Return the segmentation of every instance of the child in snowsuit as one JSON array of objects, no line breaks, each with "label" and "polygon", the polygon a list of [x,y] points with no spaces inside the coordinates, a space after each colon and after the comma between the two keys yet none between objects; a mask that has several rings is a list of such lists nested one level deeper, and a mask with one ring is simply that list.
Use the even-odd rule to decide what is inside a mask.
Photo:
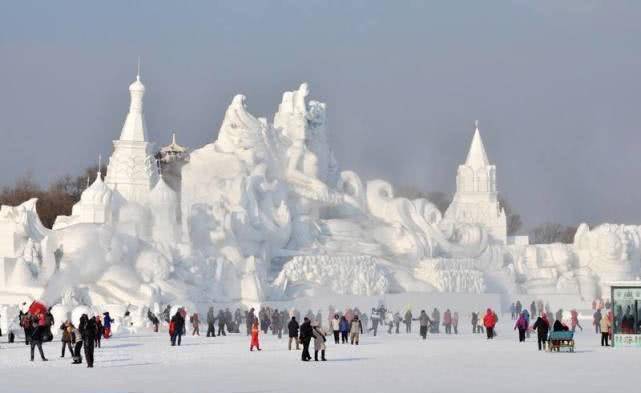
[{"label": "child in snowsuit", "polygon": [[258,351],[261,351],[259,343],[259,330],[260,332],[259,326],[257,321],[254,321],[251,331],[251,336],[250,351],[253,351],[253,348],[256,347]]}]

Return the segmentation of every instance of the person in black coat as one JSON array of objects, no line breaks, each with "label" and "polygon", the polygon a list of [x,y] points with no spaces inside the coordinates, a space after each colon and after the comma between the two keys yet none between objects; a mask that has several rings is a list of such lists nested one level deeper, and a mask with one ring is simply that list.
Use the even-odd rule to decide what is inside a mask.
[{"label": "person in black coat", "polygon": [[83,343],[85,358],[88,368],[93,368],[94,358],[94,349],[96,337],[99,334],[96,319],[96,317],[88,318],[87,314],[83,314],[80,319],[79,329]]},{"label": "person in black coat", "polygon": [[311,360],[311,356],[309,352],[309,348],[311,340],[313,336],[313,329],[310,322],[309,318],[305,317],[303,322],[300,326],[300,340],[303,345],[303,349],[301,359],[303,361],[307,361]]},{"label": "person in black coat", "polygon": [[292,346],[292,341],[295,341],[296,345],[296,350],[299,350],[299,339],[298,341],[299,326],[298,322],[296,320],[295,316],[293,316],[288,324],[288,333],[289,337],[288,348],[290,351]]},{"label": "person in black coat", "polygon": [[179,309],[170,321],[174,323],[174,333],[171,337],[172,346],[178,345],[179,347],[181,344],[181,339],[183,332],[185,324],[185,320],[181,313]]},{"label": "person in black coat", "polygon": [[554,323],[553,326],[553,331],[567,331],[570,329],[562,323],[558,318]]},{"label": "person in black coat", "polygon": [[215,328],[215,320],[216,318],[214,312],[214,308],[210,307],[207,314],[207,320],[208,328],[206,336],[209,337],[216,337]]},{"label": "person in black coat", "polygon": [[548,334],[549,330],[549,323],[545,314],[543,316],[539,316],[532,327],[533,329],[537,331],[537,336],[538,348],[540,352],[547,341]]},{"label": "person in black coat", "polygon": [[46,330],[46,326],[39,324],[37,319],[33,319],[31,323],[32,323],[31,335],[29,340],[30,344],[30,360],[34,362],[34,352],[36,345],[40,354],[42,361],[46,361],[49,360],[45,358],[42,346],[45,336]]}]

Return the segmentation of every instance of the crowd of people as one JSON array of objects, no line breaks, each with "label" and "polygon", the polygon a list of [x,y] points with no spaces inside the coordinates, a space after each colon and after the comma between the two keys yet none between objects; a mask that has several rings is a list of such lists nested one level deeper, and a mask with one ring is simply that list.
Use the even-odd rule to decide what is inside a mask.
[{"label": "crowd of people", "polygon": [[[330,305],[323,319],[322,311],[313,312],[310,308],[303,316],[298,309],[281,309],[265,306],[243,310],[239,307],[232,312],[229,307],[216,310],[210,305],[203,322],[198,312],[189,313],[185,307],[173,308],[168,304],[162,312],[157,313],[147,310],[147,317],[154,332],[158,332],[161,324],[167,323],[171,346],[181,346],[183,338],[190,330],[192,336],[200,336],[200,323],[207,323],[206,337],[225,336],[230,333],[241,334],[241,326],[245,325],[245,332],[250,339],[249,351],[261,351],[260,336],[271,334],[279,339],[286,335],[289,350],[301,350],[301,361],[312,360],[311,350],[315,361],[326,361],[327,337],[332,337],[335,345],[347,344],[359,345],[363,334],[376,336],[385,328],[388,335],[401,333],[412,334],[414,322],[418,324],[418,336],[425,341],[429,334],[459,335],[459,312],[447,308],[442,312],[436,307],[429,313],[422,309],[416,316],[410,308],[391,311],[382,304],[372,308],[369,313],[363,312],[357,307],[348,307],[341,311]],[[562,309],[552,312],[549,303],[541,301],[533,301],[526,307],[518,300],[510,305],[510,313],[519,342],[523,342],[536,331],[538,350],[545,350],[550,332],[583,330],[577,310],[573,309],[567,313]],[[61,359],[69,352],[75,365],[83,362],[82,348],[87,367],[93,367],[95,348],[101,348],[101,338],[108,339],[111,335],[112,318],[107,311],[100,315],[83,314],[77,327],[69,320],[63,321],[59,328],[61,332]],[[20,311],[19,320],[25,336],[25,344],[30,345],[30,358],[33,362],[36,348],[42,360],[47,361],[42,344],[53,339],[52,328],[55,322],[50,310],[40,308],[24,312]],[[602,346],[609,346],[614,326],[618,323],[622,329],[635,329],[627,326],[626,313],[617,319],[608,308],[609,302],[595,301],[593,305],[593,324],[595,333],[600,334]],[[484,334],[489,341],[497,336],[496,326],[499,320],[497,312],[489,308],[484,312],[473,312],[469,314],[472,334]],[[192,326],[188,331],[187,322]]]},{"label": "crowd of people", "polygon": [[[540,300],[531,302],[528,307],[524,307],[518,299],[510,307],[512,320],[515,320],[514,330],[518,330],[518,337],[520,342],[524,342],[531,332],[537,331],[537,342],[539,350],[544,349],[548,341],[550,332],[563,331],[569,331],[573,333],[578,329],[583,331],[583,327],[580,322],[579,313],[576,309],[571,309],[568,315],[562,308],[553,313],[549,304]],[[611,305],[610,300],[595,299],[592,303],[592,323],[595,333],[601,337],[601,346],[610,346],[615,325],[621,333],[633,332],[634,327],[629,324],[628,320],[634,320],[630,318],[626,319],[626,315],[622,311],[620,316],[616,317],[610,309]],[[534,323],[530,323],[533,317],[537,317]]]},{"label": "crowd of people", "polygon": [[[67,350],[72,358],[72,364],[81,364],[83,360],[81,351],[84,346],[84,357],[88,368],[93,368],[94,360],[94,348],[101,348],[101,339],[111,337],[111,318],[108,312],[104,312],[102,318],[98,315],[90,317],[86,314],[82,314],[77,327],[69,320],[63,321],[59,328],[61,332],[61,358],[65,357]],[[32,306],[27,312],[20,311],[18,316],[20,327],[23,328],[25,344],[30,347],[30,360],[34,361],[36,347],[42,361],[48,361],[44,354],[43,343],[53,341],[52,327],[56,324],[50,308],[46,309],[42,306],[36,307]]]}]

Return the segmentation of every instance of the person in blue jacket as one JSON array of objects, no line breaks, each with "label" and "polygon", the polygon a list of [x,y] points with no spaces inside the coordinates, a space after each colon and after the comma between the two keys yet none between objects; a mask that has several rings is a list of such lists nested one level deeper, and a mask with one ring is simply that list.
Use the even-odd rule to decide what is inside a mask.
[{"label": "person in blue jacket", "polygon": [[[103,334],[105,339],[108,339],[111,335],[111,326],[112,320],[109,314],[109,312],[104,312],[103,315]],[[101,333],[100,331],[99,334]]]},{"label": "person in blue jacket", "polygon": [[350,328],[349,323],[345,317],[346,316],[341,316],[339,324],[339,329],[341,336],[341,343],[346,344],[347,344],[348,340],[348,336]]}]

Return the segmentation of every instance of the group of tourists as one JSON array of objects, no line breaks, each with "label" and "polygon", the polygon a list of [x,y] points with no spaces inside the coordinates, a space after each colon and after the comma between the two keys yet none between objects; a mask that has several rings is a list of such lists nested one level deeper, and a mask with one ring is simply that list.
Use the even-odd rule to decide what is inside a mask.
[{"label": "group of tourists", "polygon": [[[313,360],[326,361],[327,337],[333,337],[334,344],[344,344],[359,345],[363,334],[377,335],[380,327],[387,327],[387,334],[400,334],[402,323],[406,334],[411,334],[414,321],[419,324],[419,335],[424,341],[429,334],[441,334],[441,327],[446,335],[459,334],[459,313],[448,308],[442,313],[435,307],[430,314],[423,309],[416,317],[409,308],[402,312],[389,310],[383,305],[371,308],[369,315],[360,311],[357,306],[338,310],[330,305],[325,320],[320,310],[315,313],[310,309],[301,319],[301,312],[296,309],[288,310],[262,306],[257,311],[254,307],[244,311],[239,307],[232,312],[229,307],[216,310],[211,305],[206,313],[207,337],[225,336],[229,333],[240,333],[240,326],[245,325],[247,334],[250,338],[249,351],[261,351],[260,336],[270,333],[280,339],[287,334],[289,350],[301,350],[301,361],[312,360],[311,351],[314,350]],[[518,342],[525,342],[532,332],[536,332],[539,351],[544,349],[551,331],[571,331],[582,330],[577,309],[570,310],[568,324],[564,323],[562,308],[552,314],[549,303],[541,301],[532,301],[527,308],[518,300],[510,305],[511,318],[515,321],[514,330],[518,330]],[[68,319],[60,325],[61,335],[61,359],[69,351],[75,364],[82,363],[82,348],[88,368],[94,365],[94,348],[100,348],[102,339],[111,337],[111,318],[108,311],[100,315],[90,316],[83,313],[77,327]],[[196,312],[189,314],[184,307],[173,308],[169,305],[157,315],[147,309],[147,317],[155,332],[159,332],[159,324],[167,322],[171,346],[181,346],[182,338],[188,333],[187,322],[191,324],[191,336],[200,336],[201,316]],[[20,313],[19,320],[25,334],[25,344],[30,345],[32,362],[37,348],[43,361],[47,361],[41,343],[53,340],[51,329],[55,322],[49,309],[43,308]],[[496,328],[499,318],[494,310],[489,308],[484,312],[472,312],[470,321],[473,334],[485,334],[489,341],[497,336]],[[610,310],[603,316],[604,303],[595,302],[593,320],[595,332],[601,335],[601,345],[608,346],[612,336],[613,325],[618,322]],[[625,328],[626,319],[623,312],[619,322]]]},{"label": "group of tourists", "polygon": [[[523,342],[530,335],[530,331],[536,331],[539,351],[545,347],[550,331],[569,331],[574,333],[578,329],[582,331],[583,327],[580,322],[579,313],[576,309],[571,309],[568,314],[562,309],[552,312],[549,303],[540,300],[531,302],[530,307],[523,307],[522,303],[518,300],[510,305],[512,318],[516,322],[513,330],[518,330],[519,341]],[[634,331],[633,321],[632,312],[625,313],[620,309],[618,314],[614,315],[611,309],[611,302],[607,299],[595,299],[592,303],[592,323],[595,333],[600,336],[602,347],[610,346],[615,325],[623,333]],[[530,324],[532,316],[537,316],[536,322]],[[629,313],[630,317],[626,318]]]},{"label": "group of tourists", "polygon": [[[94,348],[101,348],[101,338],[108,339],[111,335],[111,318],[108,312],[104,312],[102,318],[98,315],[90,317],[86,314],[82,314],[77,327],[70,320],[66,320],[60,325],[61,335],[61,358],[64,358],[67,350],[72,358],[72,364],[81,364],[83,359],[81,351],[84,346],[84,355],[88,368],[93,368],[94,360]],[[46,308],[43,304],[34,302],[26,313],[20,309],[18,317],[19,323],[24,332],[25,342],[30,348],[30,360],[34,361],[36,347],[42,361],[48,361],[44,354],[43,343],[53,341],[52,327],[56,323],[50,308]]]}]

